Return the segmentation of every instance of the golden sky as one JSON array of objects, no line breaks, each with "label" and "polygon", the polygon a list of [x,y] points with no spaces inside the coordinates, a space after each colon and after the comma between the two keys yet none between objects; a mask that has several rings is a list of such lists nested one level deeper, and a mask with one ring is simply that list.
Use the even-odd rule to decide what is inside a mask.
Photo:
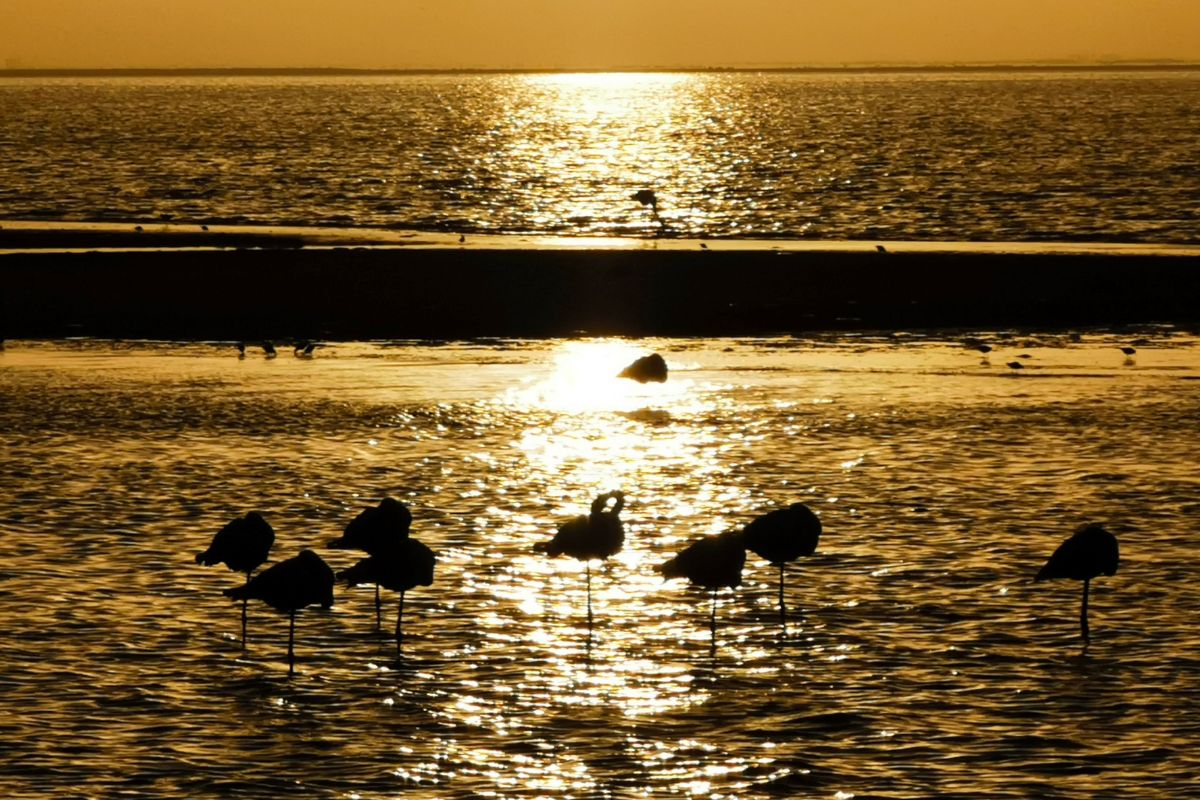
[{"label": "golden sky", "polygon": [[1135,59],[1200,59],[1200,0],[0,0],[0,65],[34,67],[244,67],[262,66],[555,68],[568,67],[809,65],[845,63]]}]

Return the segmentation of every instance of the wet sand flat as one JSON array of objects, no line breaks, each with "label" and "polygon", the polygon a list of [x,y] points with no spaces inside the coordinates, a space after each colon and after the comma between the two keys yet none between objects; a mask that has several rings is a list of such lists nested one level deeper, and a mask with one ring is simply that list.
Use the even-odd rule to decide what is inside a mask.
[{"label": "wet sand flat", "polygon": [[560,336],[578,333],[644,335],[738,335],[821,330],[1023,325],[1078,326],[1156,322],[1193,323],[1200,315],[1200,247],[1092,244],[831,242],[780,240],[588,239],[503,236],[474,237],[367,230],[174,226],[82,225],[66,227],[6,222],[0,232],[3,335],[16,338],[73,335],[167,338],[325,337],[330,338],[447,338],[489,336]]}]

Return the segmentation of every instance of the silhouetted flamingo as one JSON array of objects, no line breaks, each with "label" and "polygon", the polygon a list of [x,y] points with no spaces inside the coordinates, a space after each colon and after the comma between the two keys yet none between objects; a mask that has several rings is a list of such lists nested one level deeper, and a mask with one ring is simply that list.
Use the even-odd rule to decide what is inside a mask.
[{"label": "silhouetted flamingo", "polygon": [[708,536],[692,543],[673,558],[658,567],[658,571],[667,579],[686,577],[690,583],[711,590],[712,599],[710,625],[714,651],[716,640],[716,593],[719,588],[735,588],[741,584],[741,574],[744,566],[746,550],[743,531],[728,531],[720,534]]},{"label": "silhouetted flamingo", "polygon": [[1090,580],[1102,574],[1112,576],[1117,572],[1119,561],[1119,548],[1117,539],[1100,525],[1092,523],[1079,527],[1074,534],[1060,545],[1035,577],[1034,582],[1062,578],[1084,581],[1080,617],[1081,634],[1085,642],[1090,642],[1089,628],[1087,616]]},{"label": "silhouetted flamingo", "polygon": [[[243,517],[232,520],[217,532],[207,550],[195,556],[196,563],[207,566],[224,563],[233,571],[245,573],[247,584],[250,580],[252,572],[266,561],[274,539],[274,530],[258,512],[249,512]],[[242,610],[242,649],[246,645],[247,608],[243,599]]]},{"label": "silhouetted flamingo", "polygon": [[631,379],[640,383],[655,382],[666,382],[668,375],[668,369],[665,361],[661,355],[654,353],[637,359],[626,367],[619,373],[618,377]]},{"label": "silhouetted flamingo", "polygon": [[[624,527],[619,515],[624,506],[625,496],[620,490],[598,495],[593,501],[589,515],[579,515],[560,525],[552,541],[535,545],[535,551],[554,557],[564,554],[585,562],[587,589],[587,616],[589,629],[593,622],[590,563],[594,559],[604,560],[620,551],[624,541]],[[611,499],[614,503],[610,511],[607,504]]]},{"label": "silhouetted flamingo", "polygon": [[235,600],[259,599],[279,611],[289,613],[289,636],[288,647],[289,675],[294,673],[294,632],[296,611],[317,603],[326,609],[333,605],[334,572],[316,553],[306,549],[297,556],[275,564],[249,581],[245,586],[226,590],[223,594]]},{"label": "silhouetted flamingo", "polygon": [[436,555],[426,546],[413,538],[404,538],[396,541],[387,547],[361,560],[348,569],[338,573],[337,579],[345,581],[351,587],[365,583],[372,583],[400,593],[396,631],[397,653],[398,657],[403,639],[402,626],[405,593],[416,586],[432,586]]},{"label": "silhouetted flamingo", "polygon": [[[347,525],[341,537],[327,543],[331,549],[354,549],[364,551],[371,555],[381,552],[408,537],[412,519],[411,512],[405,504],[390,497],[385,497],[377,506],[365,509]],[[378,583],[375,592],[375,603],[377,615],[377,628],[381,626],[381,602]]]},{"label": "silhouetted flamingo", "polygon": [[659,224],[661,228],[665,228],[665,223],[661,218],[658,212],[657,205],[657,197],[655,191],[648,189],[641,189],[630,196],[630,199],[635,200],[645,206],[650,207],[653,217]]},{"label": "silhouetted flamingo", "polygon": [[822,529],[819,518],[803,503],[794,503],[787,508],[774,510],[751,521],[744,529],[744,542],[747,549],[764,558],[779,568],[779,603],[781,624],[786,626],[786,613],[784,601],[784,579],[786,563],[815,552]]}]

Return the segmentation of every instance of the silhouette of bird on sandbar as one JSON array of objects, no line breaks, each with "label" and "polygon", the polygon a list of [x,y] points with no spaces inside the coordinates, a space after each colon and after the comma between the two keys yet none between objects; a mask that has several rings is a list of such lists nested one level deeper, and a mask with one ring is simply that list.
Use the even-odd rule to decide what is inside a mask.
[{"label": "silhouette of bird on sandbar", "polygon": [[650,189],[642,189],[629,196],[631,200],[635,200],[643,206],[648,206],[651,210],[652,216],[656,222],[660,225],[660,229],[665,228],[665,222],[660,216],[658,210],[656,193]]},{"label": "silhouette of bird on sandbar", "polygon": [[289,632],[288,649],[289,675],[294,674],[294,633],[296,612],[310,605],[319,605],[325,609],[333,605],[334,572],[316,553],[305,549],[299,555],[276,564],[253,578],[244,586],[226,590],[223,594],[235,600],[260,599],[276,610],[289,614]]},{"label": "silhouette of bird on sandbar", "polygon": [[[599,495],[593,500],[589,514],[577,516],[560,525],[551,541],[537,544],[534,549],[551,557],[557,557],[564,554],[581,561],[585,562],[587,593],[587,616],[589,628],[593,625],[590,564],[592,560],[605,560],[622,549],[625,536],[623,523],[619,515],[625,504],[625,494],[618,490]],[[610,510],[607,505],[611,499],[613,504]]]},{"label": "silhouette of bird on sandbar", "polygon": [[[273,529],[258,512],[249,512],[244,516],[230,521],[217,532],[207,550],[194,556],[196,563],[209,567],[224,562],[231,571],[245,573],[247,585],[254,570],[266,561],[275,537]],[[247,611],[245,598],[242,605],[242,650],[246,648]]]},{"label": "silhouette of bird on sandbar", "polygon": [[1088,608],[1090,580],[1100,575],[1112,576],[1117,572],[1119,561],[1119,546],[1116,538],[1100,525],[1092,523],[1079,527],[1074,534],[1060,545],[1035,577],[1035,582],[1063,578],[1083,581],[1083,587],[1080,620],[1081,633],[1085,643],[1091,642],[1087,614]]},{"label": "silhouette of bird on sandbar", "polygon": [[665,361],[661,355],[654,353],[637,359],[626,367],[618,374],[618,378],[626,378],[634,380],[640,383],[654,382],[661,383],[666,381],[668,376],[668,369]]},{"label": "silhouette of bird on sandbar", "polygon": [[740,585],[746,550],[743,531],[728,531],[720,534],[708,536],[694,542],[673,558],[658,567],[658,571],[667,579],[686,577],[691,584],[711,591],[712,600],[710,622],[713,651],[716,645],[716,604],[717,590],[721,588],[735,588]]},{"label": "silhouette of bird on sandbar", "polygon": [[[342,536],[329,542],[330,549],[349,549],[360,550],[372,555],[383,552],[408,537],[412,521],[411,512],[405,504],[391,497],[385,497],[377,506],[365,509],[345,527]],[[375,600],[377,628],[381,627],[382,612],[379,586],[376,582]]]},{"label": "silhouette of bird on sandbar", "polygon": [[745,526],[743,533],[746,548],[779,567],[779,604],[781,625],[786,626],[786,610],[784,600],[784,581],[786,564],[815,552],[822,529],[820,519],[803,503],[794,503],[787,508],[774,510],[755,519]]},{"label": "silhouette of bird on sandbar", "polygon": [[405,593],[417,586],[430,586],[433,582],[436,555],[427,546],[412,538],[403,538],[396,541],[361,560],[351,567],[337,574],[337,580],[346,582],[349,587],[369,583],[399,592],[399,606],[395,633],[398,658],[403,640],[402,627]]}]

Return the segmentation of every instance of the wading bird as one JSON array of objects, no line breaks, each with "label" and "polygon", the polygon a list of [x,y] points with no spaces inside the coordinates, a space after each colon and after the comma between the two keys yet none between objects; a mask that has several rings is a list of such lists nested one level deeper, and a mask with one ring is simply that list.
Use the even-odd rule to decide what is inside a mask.
[{"label": "wading bird", "polygon": [[1100,575],[1112,576],[1117,572],[1119,561],[1119,548],[1117,539],[1100,524],[1084,524],[1068,539],[1061,544],[1034,578],[1035,582],[1063,578],[1083,581],[1083,588],[1080,621],[1081,633],[1085,643],[1090,641],[1088,620],[1087,616],[1090,580]]},{"label": "wading bird", "polygon": [[333,605],[334,572],[319,556],[310,550],[305,550],[295,557],[279,562],[253,578],[244,586],[226,590],[223,594],[235,600],[257,599],[263,601],[276,610],[289,614],[289,630],[288,651],[289,675],[294,674],[294,633],[296,612],[310,605],[319,605],[326,609]]},{"label": "wading bird", "polygon": [[721,588],[735,588],[741,584],[741,574],[744,566],[746,550],[743,531],[728,531],[720,534],[708,536],[692,543],[673,558],[658,567],[665,580],[680,577],[687,578],[691,584],[710,590],[712,598],[710,621],[713,651],[716,645],[716,602],[717,590]]},{"label": "wading bird", "polygon": [[756,518],[746,525],[743,532],[745,547],[779,568],[779,604],[781,625],[786,626],[786,610],[784,600],[784,581],[786,564],[815,552],[822,529],[819,518],[803,503],[794,503],[787,508],[775,510]]},{"label": "wading bird", "polygon": [[[345,528],[342,536],[327,543],[331,549],[349,549],[360,550],[372,555],[383,552],[408,537],[412,519],[411,512],[405,504],[390,497],[385,497],[377,506],[365,509],[356,516]],[[377,628],[381,626],[382,611],[379,586],[376,582],[375,593],[375,604],[377,615]]]},{"label": "wading bird", "polygon": [[659,215],[657,205],[657,197],[655,191],[648,189],[641,189],[630,196],[630,199],[638,201],[641,205],[650,207],[653,218],[660,225],[660,229],[665,227],[665,223]]},{"label": "wading bird", "polygon": [[[593,623],[590,562],[596,559],[605,560],[622,549],[625,537],[623,524],[619,516],[625,502],[625,494],[618,490],[599,495],[593,500],[589,515],[579,515],[560,525],[552,541],[536,544],[534,550],[554,558],[564,554],[585,563],[587,591],[587,615],[589,630]],[[613,503],[612,508],[607,508],[610,499]]]},{"label": "wading bird", "polygon": [[395,633],[398,658],[403,640],[402,627],[405,593],[415,587],[432,585],[436,556],[432,550],[414,538],[401,539],[358,562],[348,569],[338,573],[337,580],[346,582],[349,587],[369,583],[399,592],[399,607]]},{"label": "wading bird", "polygon": [[[196,563],[209,567],[224,562],[230,570],[246,574],[247,585],[250,581],[252,572],[266,561],[274,539],[274,530],[258,512],[249,512],[243,517],[232,520],[217,532],[207,550],[194,556]],[[245,598],[242,607],[242,649],[246,647],[247,612]]]}]

